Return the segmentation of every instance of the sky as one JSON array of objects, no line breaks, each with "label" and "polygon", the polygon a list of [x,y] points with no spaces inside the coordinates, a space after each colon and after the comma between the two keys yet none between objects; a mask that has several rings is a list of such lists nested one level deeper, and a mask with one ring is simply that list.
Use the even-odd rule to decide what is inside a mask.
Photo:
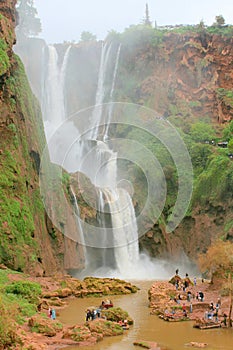
[{"label": "sky", "polygon": [[223,16],[227,24],[233,24],[233,0],[133,0],[34,0],[34,5],[38,12],[38,16],[41,20],[43,32],[39,35],[49,43],[59,43],[65,41],[79,41],[80,35],[83,31],[88,31],[97,36],[97,39],[101,40],[105,38],[109,31],[114,30],[121,32],[126,28],[133,24],[140,24],[145,14],[146,3],[148,3],[150,19],[154,24],[155,20],[158,26],[166,25],[185,24],[197,24],[203,19],[205,24],[210,25],[215,21],[215,16],[219,14]]}]

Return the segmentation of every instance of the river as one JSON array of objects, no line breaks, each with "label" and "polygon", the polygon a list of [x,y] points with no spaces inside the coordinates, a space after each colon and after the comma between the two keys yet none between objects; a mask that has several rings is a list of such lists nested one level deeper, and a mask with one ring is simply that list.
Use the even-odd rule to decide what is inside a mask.
[{"label": "river", "polygon": [[[172,350],[187,350],[186,344],[193,341],[198,342],[203,342],[208,344],[207,350],[232,350],[233,346],[233,331],[225,329],[202,330],[194,329],[191,321],[170,323],[162,320],[154,315],[150,315],[150,310],[148,307],[148,290],[153,283],[152,281],[131,282],[135,284],[141,289],[136,294],[116,296],[110,296],[115,306],[118,306],[127,311],[134,320],[134,325],[130,327],[130,330],[124,332],[123,336],[104,338],[104,340],[91,347],[67,347],[66,350],[79,350],[77,349],[88,350],[135,350],[139,347],[132,346],[135,340],[142,340],[158,342],[166,346]],[[86,298],[82,299],[72,299],[68,307],[60,311],[59,319],[64,323],[72,325],[76,323],[84,323],[85,319],[85,311],[88,307],[100,305],[103,298]]]}]

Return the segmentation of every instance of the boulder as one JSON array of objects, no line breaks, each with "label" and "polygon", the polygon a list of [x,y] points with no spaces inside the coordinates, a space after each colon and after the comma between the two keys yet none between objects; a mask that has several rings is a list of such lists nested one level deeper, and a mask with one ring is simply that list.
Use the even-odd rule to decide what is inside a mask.
[{"label": "boulder", "polygon": [[49,337],[54,337],[58,332],[62,331],[63,327],[61,323],[54,321],[49,318],[45,318],[39,315],[35,315],[37,316],[32,316],[28,321],[28,325],[31,331],[33,332],[42,334]]},{"label": "boulder", "polygon": [[112,336],[119,335],[123,334],[123,330],[121,326],[118,323],[109,321],[104,319],[96,319],[96,320],[88,322],[86,322],[86,325],[92,333],[102,334],[104,336],[102,337],[108,336]]}]

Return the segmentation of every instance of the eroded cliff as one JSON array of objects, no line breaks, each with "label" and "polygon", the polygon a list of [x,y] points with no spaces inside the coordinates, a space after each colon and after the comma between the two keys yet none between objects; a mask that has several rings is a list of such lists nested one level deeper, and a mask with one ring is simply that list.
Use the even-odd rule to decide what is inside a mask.
[{"label": "eroded cliff", "polygon": [[[77,254],[76,243],[64,237],[53,225],[45,212],[43,204],[40,196],[39,179],[40,161],[45,142],[40,106],[32,93],[21,61],[13,52],[13,44],[15,44],[15,30],[16,21],[15,0],[6,0],[0,2],[0,108],[1,112],[0,121],[0,165],[1,169],[0,180],[0,259],[2,263],[13,269],[26,272],[35,275],[50,275],[64,272],[64,268],[78,267],[82,266],[81,259]],[[73,251],[73,258],[68,258]]]}]

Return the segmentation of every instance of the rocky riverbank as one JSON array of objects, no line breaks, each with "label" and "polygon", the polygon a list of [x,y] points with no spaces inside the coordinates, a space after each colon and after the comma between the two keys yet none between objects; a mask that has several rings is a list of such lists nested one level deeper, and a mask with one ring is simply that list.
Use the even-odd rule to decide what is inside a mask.
[{"label": "rocky riverbank", "polygon": [[[202,324],[220,326],[224,327],[226,324],[226,318],[229,314],[230,300],[229,296],[221,296],[219,288],[208,281],[205,281],[201,279],[190,280],[189,278],[182,279],[178,276],[174,276],[170,282],[166,281],[158,281],[154,283],[148,292],[148,296],[150,304],[149,305],[151,309],[151,314],[157,315],[167,321],[183,321],[192,320]],[[185,288],[185,279],[187,283]],[[177,285],[176,281],[180,282]]]},{"label": "rocky riverbank", "polygon": [[[102,317],[80,324],[75,324],[71,326],[64,325],[56,320],[59,315],[59,310],[67,305],[72,298],[81,298],[91,296],[103,296],[103,300],[108,295],[128,294],[137,292],[138,288],[132,284],[119,279],[87,277],[82,281],[67,275],[62,277],[32,277],[6,269],[2,266],[0,273],[1,293],[0,297],[2,313],[1,326],[5,326],[4,334],[1,334],[0,349],[17,349],[32,350],[52,350],[71,345],[89,345],[93,344],[107,336],[113,336],[123,334],[123,327],[117,322],[127,320],[130,325],[133,321],[126,312],[119,308],[112,308],[102,312]],[[49,314],[50,309],[55,310],[55,315],[54,320]]]}]

